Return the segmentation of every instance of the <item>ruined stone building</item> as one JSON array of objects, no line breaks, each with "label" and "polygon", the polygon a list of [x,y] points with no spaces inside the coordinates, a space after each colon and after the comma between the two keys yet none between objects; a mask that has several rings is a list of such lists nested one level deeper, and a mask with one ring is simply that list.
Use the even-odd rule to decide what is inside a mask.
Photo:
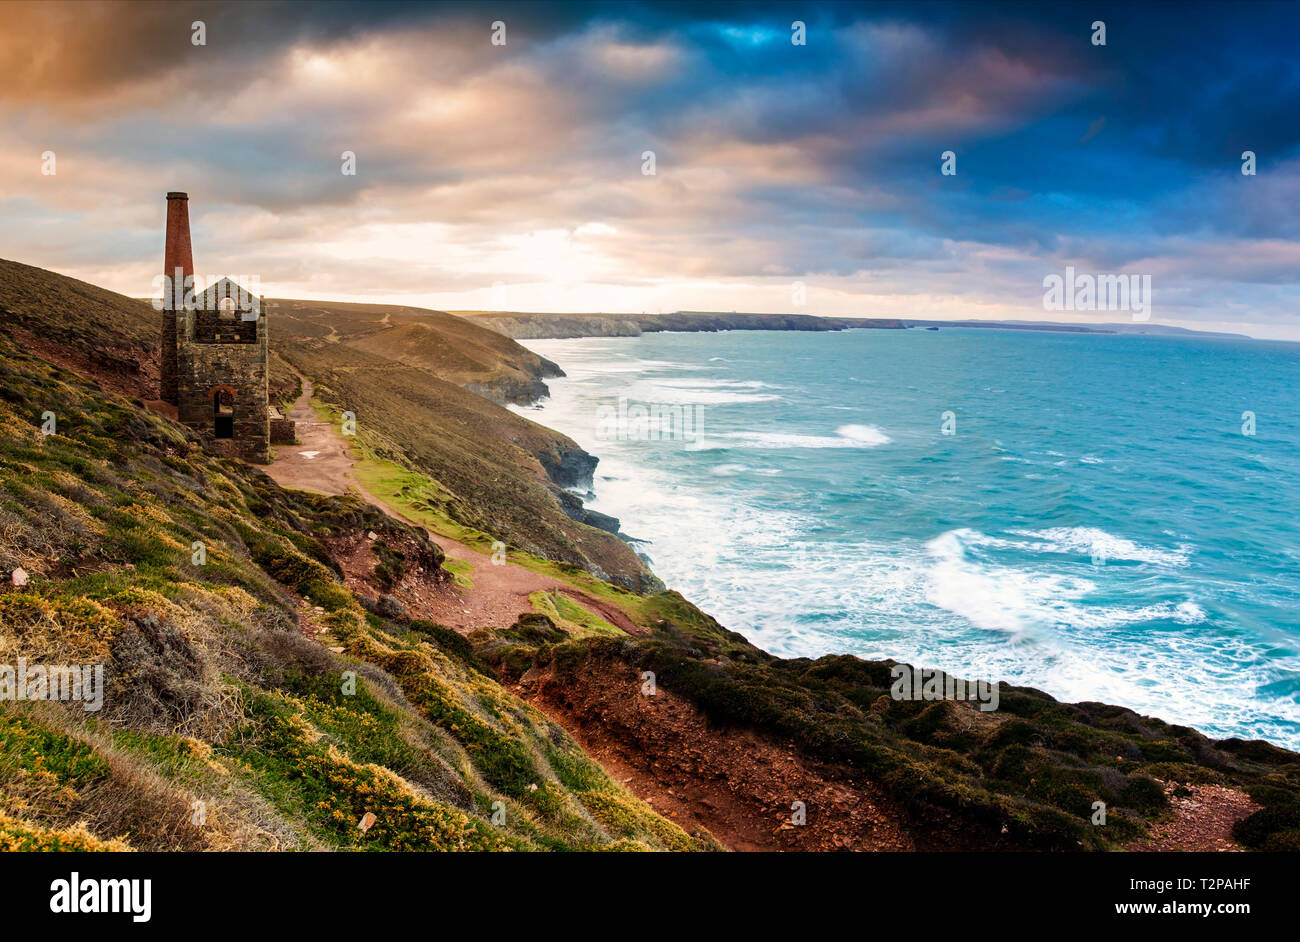
[{"label": "ruined stone building", "polygon": [[[266,316],[261,300],[226,277],[196,295],[192,290],[194,273],[186,193],[168,192],[164,273],[167,277],[161,322],[162,344],[160,398],[177,406],[178,419],[201,434],[206,448],[215,454],[260,463],[269,463],[272,425],[268,399],[268,336]],[[292,423],[276,419],[276,442],[293,442]]]}]

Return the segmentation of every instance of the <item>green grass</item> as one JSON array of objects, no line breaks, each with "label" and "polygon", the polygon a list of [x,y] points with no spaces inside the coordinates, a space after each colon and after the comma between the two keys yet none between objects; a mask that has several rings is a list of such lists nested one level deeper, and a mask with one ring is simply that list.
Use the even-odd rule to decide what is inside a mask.
[{"label": "green grass", "polygon": [[[363,487],[403,515],[425,527],[434,534],[448,538],[488,555],[494,553],[497,542],[492,535],[459,524],[449,516],[445,508],[450,498],[447,490],[427,477],[376,455],[359,439],[352,441],[352,452],[356,463],[353,470]],[[619,606],[636,623],[647,626],[657,617],[663,604],[599,579],[576,565],[548,559],[508,545],[503,551],[508,562],[566,583],[584,592]],[[448,559],[442,566],[453,573],[458,585],[473,588],[460,581],[469,568],[459,569],[457,561]],[[338,422],[338,413],[326,406],[314,403],[323,421]],[[591,616],[611,632],[621,633],[618,629],[595,616]]]},{"label": "green grass", "polygon": [[104,778],[108,773],[108,766],[85,741],[46,727],[38,718],[26,713],[0,714],[0,768],[7,779],[15,775],[46,780],[59,786],[79,788]]},{"label": "green grass", "polygon": [[474,587],[472,576],[473,569],[471,565],[463,560],[448,558],[442,563],[442,568],[452,574],[454,584],[460,588],[471,591]]},{"label": "green grass", "polygon": [[546,615],[559,627],[571,635],[577,637],[585,637],[593,635],[624,636],[625,632],[561,593],[539,591],[531,594],[529,598],[535,612]]},{"label": "green grass", "polygon": [[[395,462],[377,457],[362,444],[354,440],[351,444],[353,456],[356,460],[353,470],[363,487],[402,514],[426,527],[432,532],[488,553],[495,541],[489,534],[457,523],[448,514],[445,508],[455,498],[451,493],[431,479],[402,467]],[[326,409],[326,414],[334,418],[333,410]]]},{"label": "green grass", "polygon": [[[252,773],[257,789],[286,814],[307,820],[318,837],[342,849],[438,851],[520,849],[520,845],[483,821],[445,803],[427,799],[383,765],[353,759],[322,739],[307,718],[301,702],[275,694],[255,695],[250,702],[250,722],[236,730],[220,754],[243,763]],[[375,815],[375,825],[365,832],[358,825],[367,814]]]}]

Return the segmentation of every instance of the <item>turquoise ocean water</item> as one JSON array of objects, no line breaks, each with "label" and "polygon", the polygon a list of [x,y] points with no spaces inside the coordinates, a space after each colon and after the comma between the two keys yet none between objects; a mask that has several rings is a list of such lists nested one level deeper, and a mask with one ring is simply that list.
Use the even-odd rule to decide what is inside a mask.
[{"label": "turquoise ocean water", "polygon": [[[964,675],[1032,685],[1063,699],[1109,701],[1216,735],[1261,738],[1300,749],[1300,344],[956,329],[824,333],[746,332],[538,341],[526,345],[562,365],[569,377],[549,382],[553,397],[522,414],[566,433],[599,458],[592,508],[618,516],[663,579],[727,625],[773,653],[793,657],[845,652],[872,658],[891,657]],[[688,440],[647,440],[639,406],[699,422]],[[1255,435],[1243,434],[1244,413],[1254,413]],[[622,396],[628,418],[620,429],[614,420]]]}]

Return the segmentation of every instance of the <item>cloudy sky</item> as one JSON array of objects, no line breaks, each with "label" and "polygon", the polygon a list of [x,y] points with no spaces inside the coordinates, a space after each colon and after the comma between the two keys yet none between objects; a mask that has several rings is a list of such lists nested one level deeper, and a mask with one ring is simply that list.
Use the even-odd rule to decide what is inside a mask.
[{"label": "cloudy sky", "polygon": [[[792,0],[777,4],[58,4],[0,4],[0,256],[60,271],[131,295],[148,296],[161,266],[166,191],[188,190],[198,272],[259,276],[267,296],[385,301],[453,309],[593,311],[750,310],[877,316],[1124,320],[1125,314],[1045,312],[1043,278],[1065,270],[1151,275],[1154,321],[1300,340],[1300,5],[840,5]],[[806,46],[791,43],[793,21],[806,23]],[[1256,153],[1257,175],[1241,174],[1245,150]],[[943,151],[956,154],[956,175],[941,174]],[[1093,21],[1106,23],[1106,45],[1093,45]],[[344,150],[356,154],[356,175],[342,174]],[[194,46],[192,23],[202,20],[207,45]],[[505,22],[505,45],[491,43],[496,20]]]}]

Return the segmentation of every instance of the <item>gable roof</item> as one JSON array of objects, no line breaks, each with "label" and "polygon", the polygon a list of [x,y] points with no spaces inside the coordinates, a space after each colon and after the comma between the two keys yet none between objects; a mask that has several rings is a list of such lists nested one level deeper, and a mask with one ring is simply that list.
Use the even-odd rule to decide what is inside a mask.
[{"label": "gable roof", "polygon": [[234,310],[240,312],[242,320],[256,320],[262,311],[261,299],[228,277],[224,277],[211,285],[201,294],[195,297],[196,307],[203,310],[217,310],[224,299],[229,298],[234,302]]}]

